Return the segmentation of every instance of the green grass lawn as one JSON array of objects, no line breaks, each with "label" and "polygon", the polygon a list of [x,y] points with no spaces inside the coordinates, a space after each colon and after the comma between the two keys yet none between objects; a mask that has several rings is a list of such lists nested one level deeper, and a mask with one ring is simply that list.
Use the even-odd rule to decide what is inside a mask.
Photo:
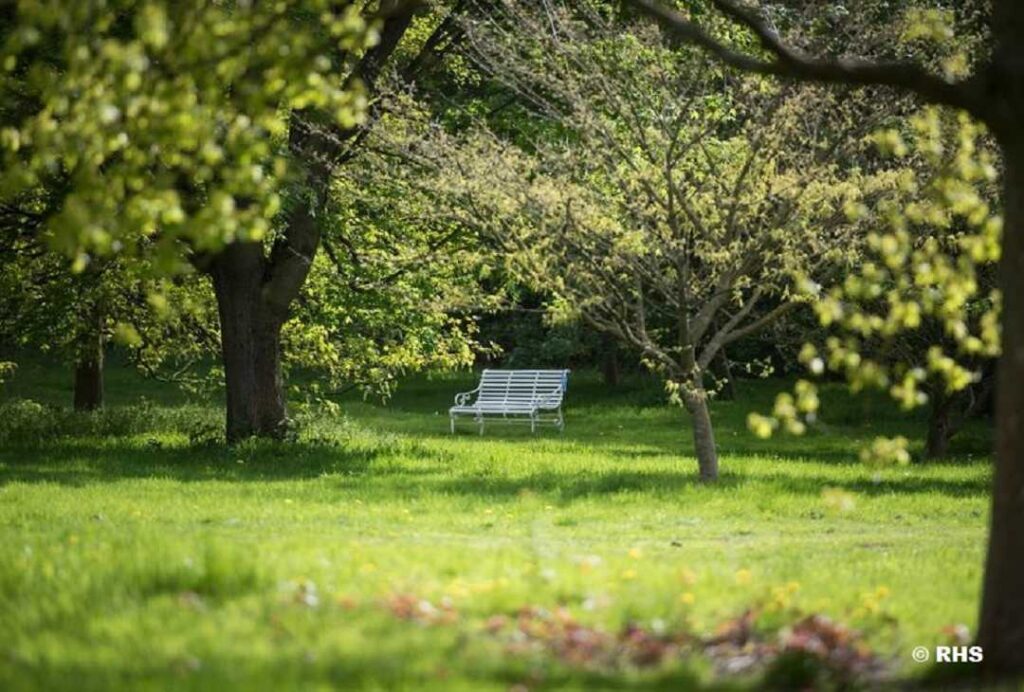
[{"label": "green grass lawn", "polygon": [[[472,387],[470,376],[409,381],[387,407],[346,398],[341,416],[305,415],[297,442],[226,448],[207,439],[220,423],[220,409],[137,379],[124,370],[111,373],[109,412],[86,417],[10,404],[2,411],[0,447],[0,689],[280,689],[434,687],[449,689],[634,686],[671,688],[757,685],[757,672],[722,678],[716,671],[719,661],[696,643],[751,607],[765,642],[808,613],[823,613],[861,632],[892,676],[918,676],[925,670],[909,659],[912,647],[945,641],[944,626],[975,623],[987,521],[990,473],[985,426],[972,427],[955,445],[955,461],[874,472],[856,462],[858,446],[879,433],[920,437],[922,424],[879,401],[827,393],[822,427],[803,437],[759,441],[744,430],[747,412],[766,409],[780,382],[743,383],[741,401],[713,405],[723,476],[716,486],[697,484],[688,426],[681,412],[665,405],[658,386],[639,380],[609,392],[593,377],[575,376],[569,389],[566,432],[492,426],[482,438],[469,423],[461,435],[448,436],[446,410],[454,392]],[[5,397],[68,401],[60,371],[30,367],[5,387]],[[647,637],[676,643],[654,663],[635,654],[620,634],[632,623]],[[594,652],[565,643],[573,631],[597,641]]]}]

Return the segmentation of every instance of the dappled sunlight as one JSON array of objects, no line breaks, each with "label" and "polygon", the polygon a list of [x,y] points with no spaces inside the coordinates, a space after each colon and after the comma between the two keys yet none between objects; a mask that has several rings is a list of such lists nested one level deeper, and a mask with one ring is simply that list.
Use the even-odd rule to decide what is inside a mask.
[{"label": "dappled sunlight", "polygon": [[[377,684],[445,683],[453,668],[480,689],[526,679],[557,685],[712,685],[719,676],[806,675],[810,669],[792,658],[835,648],[835,667],[813,668],[813,675],[866,677],[899,674],[901,662],[888,656],[905,641],[944,642],[948,628],[972,625],[991,471],[985,458],[878,471],[850,458],[861,436],[856,429],[832,425],[790,442],[755,440],[741,425],[745,407],[730,402],[712,405],[723,438],[722,475],[715,485],[698,481],[679,411],[654,404],[627,408],[581,386],[569,403],[565,433],[494,426],[479,434],[451,434],[427,406],[448,393],[449,383],[412,384],[387,405],[344,403],[340,415],[306,414],[294,440],[252,441],[228,447],[207,435],[212,409],[152,407],[147,415],[99,414],[82,433],[41,438],[28,434],[51,423],[34,419],[23,432],[11,429],[0,459],[0,522],[13,537],[0,548],[0,597],[21,603],[0,628],[26,662],[42,655],[31,632],[46,632],[64,653],[43,668],[18,663],[48,685],[67,679],[74,661],[92,661],[77,670],[89,686],[162,674],[234,686],[293,679],[372,680]],[[88,642],[61,629],[63,622],[86,622],[95,633]],[[372,652],[357,644],[364,636],[383,643]],[[146,653],[136,660],[117,655],[125,649]],[[905,416],[889,422],[896,427],[917,425]],[[751,386],[766,401],[770,384]]]},{"label": "dappled sunlight", "polygon": [[763,0],[244,0],[18,0],[0,12],[0,690],[442,689],[535,692],[547,689],[855,689],[997,682],[1024,675],[1024,302],[1024,1],[780,3]]}]

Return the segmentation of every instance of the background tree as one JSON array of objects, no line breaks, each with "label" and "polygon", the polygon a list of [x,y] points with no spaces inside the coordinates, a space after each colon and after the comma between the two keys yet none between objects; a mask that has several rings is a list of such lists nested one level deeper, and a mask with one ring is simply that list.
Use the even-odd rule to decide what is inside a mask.
[{"label": "background tree", "polygon": [[76,410],[95,410],[104,404],[104,364],[108,344],[116,340],[139,369],[149,375],[193,384],[204,378],[205,362],[218,353],[215,302],[206,285],[181,278],[158,278],[117,256],[100,257],[79,273],[68,272],[66,259],[50,251],[37,233],[30,232],[23,218],[7,219],[0,229],[0,341],[19,352],[55,356],[68,366],[73,384],[73,405]]},{"label": "background tree", "polygon": [[[998,251],[999,218],[992,215],[992,201],[996,195],[994,158],[978,127],[965,118],[944,117],[934,109],[917,114],[899,128],[879,132],[876,138],[889,155],[901,162],[899,183],[869,208],[859,193],[847,201],[847,214],[876,227],[855,264],[842,280],[824,288],[813,282],[806,283],[824,331],[815,339],[806,340],[800,356],[817,376],[826,371],[838,373],[857,391],[871,387],[887,392],[906,409],[930,403],[925,458],[945,456],[950,440],[966,417],[982,405],[994,381],[990,360],[998,354],[996,323],[1000,301],[991,266]],[[775,422],[752,415],[752,426],[762,434],[780,421],[793,421],[793,398],[784,393],[777,402]]]},{"label": "background tree", "polygon": [[[534,284],[550,288],[558,304],[642,355],[646,365],[665,376],[672,396],[691,414],[701,478],[715,479],[718,465],[713,429],[707,404],[706,374],[724,346],[758,331],[793,308],[792,277],[801,272],[815,273],[839,259],[855,230],[839,213],[845,193],[844,174],[825,162],[830,152],[821,142],[823,131],[843,135],[851,126],[840,117],[830,121],[820,103],[830,95],[806,90],[772,90],[759,79],[739,80],[708,68],[693,51],[656,47],[658,38],[626,31],[595,11],[547,6],[545,12],[506,2],[500,12],[467,22],[469,46],[490,74],[562,129],[561,143],[537,143],[533,152],[518,153],[493,140],[487,166],[461,171],[461,178],[485,180],[479,189],[464,194],[480,206],[474,218],[494,221],[490,234],[520,257],[519,268]],[[722,82],[728,78],[734,88],[723,94]]]},{"label": "background tree", "polygon": [[[1003,161],[1002,206],[1004,211],[999,276],[1003,304],[1002,339],[996,399],[996,468],[994,481],[992,519],[978,637],[985,650],[985,669],[995,674],[1024,674],[1024,596],[1019,587],[1024,581],[1024,534],[1018,530],[1024,523],[1024,432],[1019,419],[1024,407],[1024,134],[1018,124],[1024,120],[1024,6],[1013,0],[993,0],[985,13],[985,26],[992,39],[974,65],[958,50],[948,57],[938,75],[922,61],[901,57],[877,60],[842,58],[817,58],[787,42],[763,13],[727,0],[713,1],[720,12],[757,38],[761,50],[747,53],[717,39],[682,13],[652,0],[631,0],[634,4],[658,19],[680,39],[701,46],[726,63],[747,71],[790,79],[858,85],[880,85],[911,93],[925,101],[966,111],[990,128],[999,146]],[[952,34],[941,13],[917,13],[912,23],[915,33],[949,39]]]},{"label": "background tree", "polygon": [[[251,435],[279,435],[287,419],[281,362],[281,331],[314,263],[335,172],[359,144],[374,83],[413,21],[410,3],[388,0],[365,7],[358,3],[297,0],[291,2],[231,6],[196,2],[83,2],[63,13],[47,5],[23,4],[3,8],[3,157],[0,198],[12,203],[30,200],[17,213],[42,216],[39,228],[52,245],[73,259],[73,270],[83,271],[100,256],[120,255],[135,269],[159,275],[208,273],[217,298],[227,398],[227,438],[232,441]],[[427,16],[430,27],[411,66],[419,69],[440,47],[451,26],[442,13]]]},{"label": "background tree", "polygon": [[[379,38],[353,4],[336,13],[324,2],[297,2],[233,7],[203,3],[82,2],[61,10],[41,3],[6,6],[3,38],[4,156],[0,197],[19,200],[42,188],[50,204],[25,211],[47,215],[40,228],[81,272],[97,257],[115,254],[138,259],[161,274],[188,272],[190,259],[217,277],[229,396],[229,436],[233,439],[277,425],[267,407],[277,404],[283,418],[283,398],[267,392],[240,391],[255,384],[254,363],[261,358],[276,367],[275,327],[256,335],[252,323],[254,302],[239,307],[241,277],[268,276],[274,282],[266,294],[286,309],[289,287],[303,275],[301,248],[269,233],[281,203],[280,191],[286,182],[286,161],[274,144],[288,139],[290,110],[320,108],[336,126],[352,127],[365,117],[365,97],[356,79],[338,79],[337,72]],[[274,272],[255,260],[264,243],[277,244],[286,257]],[[280,385],[273,374],[268,385]]]}]

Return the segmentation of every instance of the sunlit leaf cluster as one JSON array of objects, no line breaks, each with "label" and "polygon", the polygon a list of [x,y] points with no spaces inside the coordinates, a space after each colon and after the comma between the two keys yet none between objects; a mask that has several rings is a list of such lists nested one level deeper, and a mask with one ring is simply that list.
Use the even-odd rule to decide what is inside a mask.
[{"label": "sunlit leaf cluster", "polygon": [[[992,205],[998,176],[997,161],[985,143],[985,132],[965,115],[951,115],[928,108],[909,119],[905,127],[878,132],[874,139],[898,167],[897,184],[871,207],[857,199],[848,200],[847,210],[876,224],[856,269],[824,292],[807,280],[802,285],[816,297],[815,310],[821,324],[833,333],[821,344],[805,344],[799,358],[813,374],[839,373],[854,391],[869,388],[885,391],[906,410],[929,402],[926,385],[938,386],[946,392],[960,391],[980,379],[979,364],[1000,354],[999,320],[1001,299],[994,282],[994,268],[999,259],[1002,219]],[[763,437],[779,426],[798,432],[805,412],[790,406],[790,395],[784,393],[777,402],[772,417],[751,415],[750,427]],[[874,458],[889,450],[893,459],[902,457],[892,445],[880,444],[870,455]]]},{"label": "sunlit leaf cluster", "polygon": [[497,304],[498,294],[485,292],[481,279],[487,274],[487,256],[473,228],[441,201],[453,188],[439,185],[438,162],[448,155],[449,137],[432,123],[424,107],[405,95],[393,94],[384,97],[388,108],[368,137],[364,152],[333,183],[322,245],[292,319],[284,325],[284,347],[293,366],[316,368],[325,378],[324,387],[352,387],[387,396],[400,374],[431,369],[450,370],[471,365],[481,346],[476,343],[475,316]]},{"label": "sunlit leaf cluster", "polygon": [[364,19],[357,4],[311,0],[241,3],[182,1],[87,0],[65,3],[25,0],[17,4],[12,23],[0,30],[0,92],[4,102],[0,115],[0,200],[18,199],[40,187],[59,191],[44,228],[52,245],[70,258],[76,271],[84,271],[95,258],[119,253],[148,254],[153,272],[167,274],[182,270],[184,251],[213,251],[234,240],[253,240],[265,237],[280,206],[279,190],[287,169],[280,145],[288,130],[290,110],[315,108],[346,128],[365,118],[366,98],[358,81],[339,79],[345,66],[376,40],[375,28]]}]

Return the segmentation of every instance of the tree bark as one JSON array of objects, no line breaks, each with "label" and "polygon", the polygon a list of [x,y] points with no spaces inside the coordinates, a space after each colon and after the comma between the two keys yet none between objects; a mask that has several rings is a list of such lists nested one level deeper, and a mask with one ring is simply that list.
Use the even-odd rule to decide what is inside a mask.
[{"label": "tree bark", "polygon": [[94,315],[90,325],[80,344],[74,368],[74,382],[73,405],[75,411],[93,411],[102,407],[104,399],[104,348],[101,318]]},{"label": "tree bark", "polygon": [[227,406],[226,434],[228,442],[236,442],[252,436],[280,437],[286,430],[287,415],[280,361],[280,332],[283,321],[268,308],[264,295],[265,259],[261,243],[231,243],[214,259],[211,271],[219,312]]},{"label": "tree bark", "polygon": [[602,372],[604,384],[610,388],[616,387],[620,384],[621,378],[621,373],[617,345],[614,340],[603,334],[601,338],[603,343],[602,358]]},{"label": "tree bark", "polygon": [[[296,201],[287,218],[284,232],[278,237],[267,257],[260,242],[233,242],[203,265],[211,274],[218,303],[227,401],[226,437],[229,443],[254,436],[281,437],[287,429],[287,411],[281,367],[280,334],[293,300],[298,296],[311,268],[321,237],[317,217],[325,208],[333,168],[351,157],[355,146],[367,128],[331,129],[328,137],[303,119],[316,116],[315,112],[292,112],[288,147],[294,157],[305,164],[308,200]],[[411,5],[407,7],[397,0],[381,3],[381,14],[385,16],[379,42],[364,55],[349,78],[361,80],[371,94],[377,78],[412,22]],[[423,50],[436,51],[439,33],[451,31],[451,22],[445,22],[428,40]]]},{"label": "tree bark", "polygon": [[931,406],[929,411],[928,430],[925,447],[924,459],[929,460],[941,459],[948,455],[951,439],[956,430],[953,418],[957,402],[957,394],[951,395],[942,390],[943,385],[936,386],[931,394]]},{"label": "tree bark", "polygon": [[80,360],[76,363],[74,371],[74,411],[92,411],[103,407],[104,396],[103,357],[101,353],[96,357]]},{"label": "tree bark", "polygon": [[721,347],[715,355],[711,363],[711,371],[720,388],[718,393],[719,399],[727,401],[733,401],[736,397],[736,390],[730,364],[725,347]]},{"label": "tree bark", "polygon": [[[978,642],[984,649],[984,668],[996,675],[1024,675],[1024,132],[1019,128],[1024,119],[1024,80],[1017,80],[1017,122],[996,135],[1001,139],[1004,157],[1004,226],[1000,281],[1003,299],[1002,320],[1002,354],[998,367],[996,402],[996,453],[990,535],[985,570],[978,636]],[[1017,12],[1017,29],[1024,29],[1024,4]],[[1019,56],[1018,69],[1024,68],[1024,43],[1015,48]]]},{"label": "tree bark", "polygon": [[718,476],[718,460],[715,439],[707,401],[707,396],[703,389],[696,389],[684,396],[684,404],[691,418],[693,428],[694,448],[698,464],[700,479],[704,481],[715,481]]}]

